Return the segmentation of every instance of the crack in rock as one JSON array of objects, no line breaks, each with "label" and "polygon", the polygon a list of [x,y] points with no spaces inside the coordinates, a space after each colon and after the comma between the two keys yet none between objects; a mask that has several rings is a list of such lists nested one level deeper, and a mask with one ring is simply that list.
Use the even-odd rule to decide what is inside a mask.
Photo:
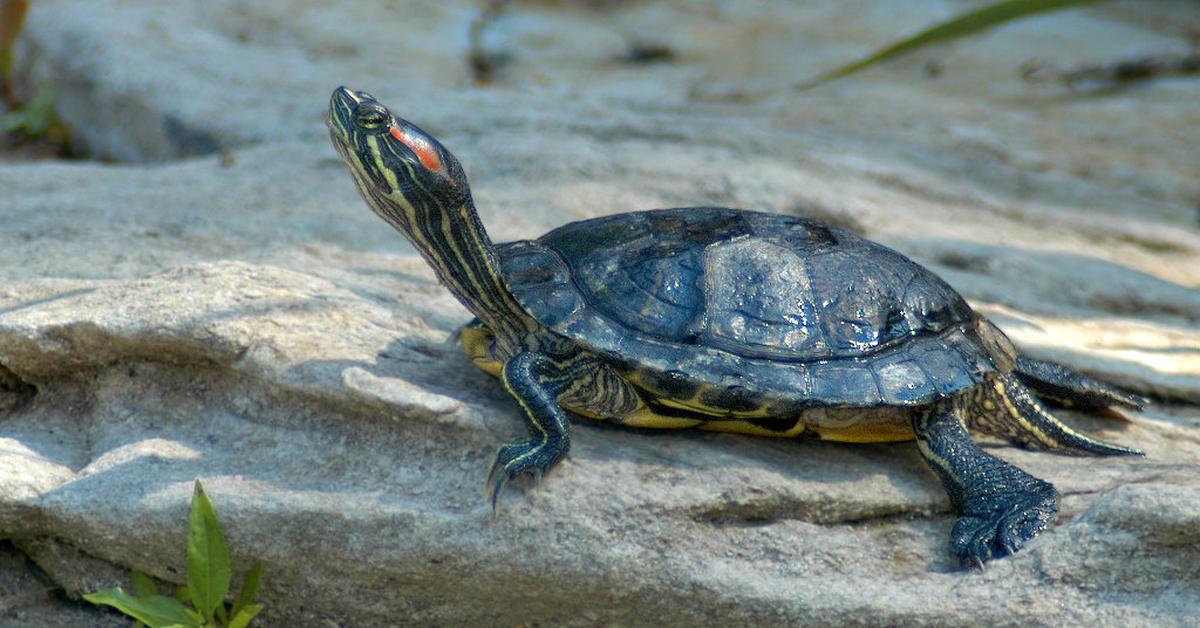
[{"label": "crack in rock", "polygon": [[0,363],[0,416],[17,410],[29,403],[37,394],[37,387],[22,379],[6,366]]}]

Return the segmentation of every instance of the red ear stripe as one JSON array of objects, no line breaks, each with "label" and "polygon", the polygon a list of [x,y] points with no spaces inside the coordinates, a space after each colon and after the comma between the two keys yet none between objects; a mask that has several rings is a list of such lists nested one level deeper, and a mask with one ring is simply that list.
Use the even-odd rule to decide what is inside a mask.
[{"label": "red ear stripe", "polygon": [[425,167],[430,170],[437,171],[443,170],[443,165],[441,160],[435,149],[422,140],[408,136],[400,128],[394,127],[390,129],[391,136],[408,146],[417,156]]}]

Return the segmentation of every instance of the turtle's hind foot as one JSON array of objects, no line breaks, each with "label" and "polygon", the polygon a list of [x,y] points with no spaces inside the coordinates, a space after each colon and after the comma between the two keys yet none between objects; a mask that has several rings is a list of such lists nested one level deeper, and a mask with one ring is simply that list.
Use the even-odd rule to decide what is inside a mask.
[{"label": "turtle's hind foot", "polygon": [[1016,492],[999,495],[985,493],[969,497],[963,504],[962,515],[954,525],[951,535],[952,548],[964,566],[980,566],[988,560],[1014,554],[1028,541],[1047,528],[1054,519],[1057,512],[1058,493],[1052,485],[1021,472],[1022,478],[1013,478],[1023,485]]},{"label": "turtle's hind foot", "polygon": [[913,425],[918,447],[926,461],[939,476],[959,517],[951,532],[951,545],[957,557],[967,566],[981,566],[985,561],[1013,554],[1027,542],[1049,526],[1057,513],[1058,493],[1052,485],[980,449],[974,444],[959,415],[976,400],[969,394],[941,401],[914,416]]}]

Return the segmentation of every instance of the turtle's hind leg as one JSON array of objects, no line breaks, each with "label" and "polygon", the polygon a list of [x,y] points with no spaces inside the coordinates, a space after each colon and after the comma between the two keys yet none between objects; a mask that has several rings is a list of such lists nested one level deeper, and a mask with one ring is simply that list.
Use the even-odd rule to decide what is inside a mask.
[{"label": "turtle's hind leg", "polygon": [[975,398],[966,408],[966,424],[973,429],[1000,437],[1028,449],[1053,450],[1074,454],[1088,454],[1102,456],[1125,455],[1143,455],[1137,450],[1097,440],[1075,431],[1051,415],[1017,377],[1007,375],[995,379],[992,386],[982,385],[967,394]]},{"label": "turtle's hind leg", "polygon": [[978,402],[969,393],[943,400],[913,415],[913,427],[919,449],[926,461],[940,477],[955,509],[960,516],[953,527],[951,542],[955,553],[964,564],[980,566],[989,559],[1012,554],[1051,523],[1057,512],[1058,494],[1053,486],[982,450],[975,445],[962,422],[965,410]]},{"label": "turtle's hind leg", "polygon": [[1019,379],[1039,396],[1066,407],[1088,411],[1101,410],[1116,407],[1139,410],[1146,404],[1147,400],[1137,395],[1131,394],[1057,363],[1030,358],[1026,356],[1018,356],[1015,365],[1015,372]]}]

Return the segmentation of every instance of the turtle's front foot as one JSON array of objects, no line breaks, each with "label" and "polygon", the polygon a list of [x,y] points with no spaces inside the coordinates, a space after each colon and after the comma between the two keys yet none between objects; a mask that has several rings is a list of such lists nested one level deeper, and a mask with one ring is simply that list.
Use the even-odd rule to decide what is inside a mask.
[{"label": "turtle's front foot", "polygon": [[536,483],[548,471],[563,459],[569,451],[569,440],[565,433],[554,437],[549,436],[511,443],[501,447],[498,451],[487,478],[486,485],[487,496],[492,506],[493,514],[497,511],[499,496],[507,483],[527,473],[531,475]]},{"label": "turtle's front foot", "polygon": [[954,525],[951,536],[953,550],[964,565],[981,567],[985,561],[1014,554],[1028,541],[1045,529],[1054,519],[1057,512],[1058,493],[1051,484],[1021,473],[1019,492],[1006,494],[990,492],[970,496],[962,505],[962,516]]},{"label": "turtle's front foot", "polygon": [[485,489],[495,515],[500,493],[507,482],[529,472],[536,482],[566,455],[569,449],[569,422],[566,414],[555,399],[571,381],[556,363],[546,355],[534,352],[522,352],[506,362],[502,368],[501,377],[508,391],[520,404],[525,411],[531,439],[508,444],[500,448],[488,476]]}]

